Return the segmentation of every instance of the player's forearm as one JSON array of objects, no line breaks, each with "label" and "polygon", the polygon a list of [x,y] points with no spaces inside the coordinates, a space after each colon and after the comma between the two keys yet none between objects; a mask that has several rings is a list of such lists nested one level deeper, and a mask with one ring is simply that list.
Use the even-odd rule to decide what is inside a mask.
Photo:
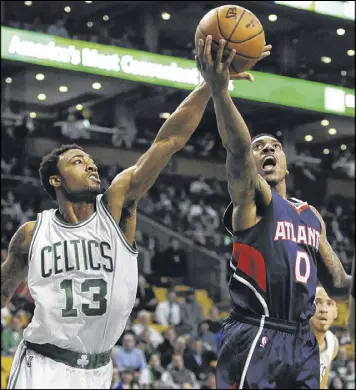
[{"label": "player's forearm", "polygon": [[187,142],[200,123],[208,102],[211,98],[211,94],[210,90],[205,82],[203,82],[198,86],[197,86],[177,108],[167,120],[161,128],[154,141],[155,143],[170,139],[176,139],[182,147]]},{"label": "player's forearm", "polygon": [[213,101],[216,114],[218,129],[224,147],[233,154],[244,154],[251,149],[251,137],[247,125],[233,102],[232,99],[227,90],[213,92]]}]

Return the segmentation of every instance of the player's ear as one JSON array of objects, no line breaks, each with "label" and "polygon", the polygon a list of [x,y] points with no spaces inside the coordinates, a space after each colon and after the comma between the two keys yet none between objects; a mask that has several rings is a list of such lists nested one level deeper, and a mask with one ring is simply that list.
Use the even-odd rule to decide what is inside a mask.
[{"label": "player's ear", "polygon": [[50,175],[49,181],[50,185],[56,188],[60,187],[61,183],[61,179],[59,175],[52,175],[51,177]]}]

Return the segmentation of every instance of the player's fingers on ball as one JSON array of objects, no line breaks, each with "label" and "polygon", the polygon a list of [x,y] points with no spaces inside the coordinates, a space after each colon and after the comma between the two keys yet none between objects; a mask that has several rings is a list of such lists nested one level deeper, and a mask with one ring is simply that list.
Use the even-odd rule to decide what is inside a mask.
[{"label": "player's fingers on ball", "polygon": [[206,39],[204,51],[204,57],[207,63],[210,64],[212,62],[211,51],[211,46],[212,36],[210,35],[208,35]]},{"label": "player's fingers on ball", "polygon": [[264,52],[270,51],[272,49],[272,45],[268,44],[270,45],[265,45],[263,51]]},{"label": "player's fingers on ball", "polygon": [[231,49],[229,56],[225,62],[224,61],[223,68],[223,72],[225,72],[230,66],[235,56],[236,52],[236,51],[234,48],[232,51]]},{"label": "player's fingers on ball", "polygon": [[269,56],[270,54],[270,52],[269,51],[262,53],[262,54],[260,58],[260,60],[265,58]]},{"label": "player's fingers on ball", "polygon": [[224,49],[225,47],[225,40],[223,39],[222,38],[219,42],[218,53],[217,51],[216,62],[216,66],[219,66],[222,61]]}]

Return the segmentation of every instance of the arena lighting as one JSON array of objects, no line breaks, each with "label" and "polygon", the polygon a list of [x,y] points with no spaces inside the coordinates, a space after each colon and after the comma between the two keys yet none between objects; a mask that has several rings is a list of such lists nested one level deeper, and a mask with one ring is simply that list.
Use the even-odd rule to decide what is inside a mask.
[{"label": "arena lighting", "polygon": [[68,91],[68,87],[63,85],[64,86],[60,86],[59,89],[60,92],[67,92]]},{"label": "arena lighting", "polygon": [[328,154],[330,153],[330,150],[326,148],[326,149],[323,150],[323,154],[327,155]]},{"label": "arena lighting", "polygon": [[71,7],[67,6],[65,8],[64,6],[64,11],[67,13],[71,12]]},{"label": "arena lighting", "polygon": [[161,16],[163,20],[169,20],[171,16],[170,14],[166,12],[162,12],[161,15]]},{"label": "arena lighting", "polygon": [[85,3],[90,4],[94,1],[85,1]]},{"label": "arena lighting", "polygon": [[82,111],[83,107],[81,104],[77,104],[76,106],[76,110],[80,111],[81,109]]},{"label": "arena lighting", "polygon": [[343,70],[341,72],[341,76],[346,76],[347,75],[347,71]]},{"label": "arena lighting", "polygon": [[36,79],[39,81],[41,81],[45,79],[45,76],[41,73],[40,73],[36,75]]},{"label": "arena lighting", "polygon": [[331,63],[331,61],[332,61],[330,57],[324,56],[322,58],[321,56],[321,61],[324,63]]},{"label": "arena lighting", "polygon": [[329,121],[327,119],[323,119],[321,122],[321,125],[324,126],[328,126],[329,125]]},{"label": "arena lighting", "polygon": [[109,16],[108,15],[104,15],[102,19],[105,21],[108,21],[109,20]]},{"label": "arena lighting", "polygon": [[5,80],[5,81],[7,84],[11,84],[12,82],[12,78],[11,77],[7,77]]},{"label": "arena lighting", "polygon": [[46,95],[42,93],[41,93],[37,95],[37,99],[40,100],[46,100]]},{"label": "arena lighting", "polygon": [[32,1],[26,1],[23,3],[27,6],[31,6],[33,4]]},{"label": "arena lighting", "polygon": [[340,147],[341,150],[346,150],[347,148],[348,147],[344,144],[343,143]]},{"label": "arena lighting", "polygon": [[95,82],[92,84],[92,88],[97,90],[101,88],[101,84],[99,82]]},{"label": "arena lighting", "polygon": [[335,135],[337,132],[338,131],[334,128],[330,128],[328,131],[329,134],[331,135]]},{"label": "arena lighting", "polygon": [[88,21],[87,24],[87,25],[89,28],[93,27],[93,22],[92,21]]},{"label": "arena lighting", "polygon": [[278,130],[276,133],[276,136],[282,136],[283,132],[282,134],[282,131]]},{"label": "arena lighting", "polygon": [[306,135],[305,137],[305,141],[310,142],[313,140],[313,136],[311,135]]},{"label": "arena lighting", "polygon": [[163,119],[167,119],[169,118],[171,114],[167,112],[163,112],[159,114],[159,117]]},{"label": "arena lighting", "polygon": [[347,51],[347,55],[350,56],[354,56],[355,54],[355,50],[350,49],[350,50]]},{"label": "arena lighting", "polygon": [[33,119],[37,117],[37,114],[34,112],[32,112],[28,115]]},{"label": "arena lighting", "polygon": [[337,34],[337,35],[341,36],[345,34],[345,30],[342,28],[340,28],[336,30]]},{"label": "arena lighting", "polygon": [[277,20],[277,15],[273,14],[272,14],[268,16],[269,21],[274,22]]}]

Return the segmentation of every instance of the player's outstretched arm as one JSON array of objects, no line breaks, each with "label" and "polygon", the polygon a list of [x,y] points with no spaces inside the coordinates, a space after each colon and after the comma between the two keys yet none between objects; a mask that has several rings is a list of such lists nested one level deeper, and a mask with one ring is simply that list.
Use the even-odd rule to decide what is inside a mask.
[{"label": "player's outstretched arm", "polygon": [[11,240],[8,251],[8,257],[1,266],[1,307],[5,306],[11,298],[19,284],[26,278],[28,270],[28,255],[31,242],[36,223],[35,221],[30,221],[20,227],[14,235]]},{"label": "player's outstretched arm", "polygon": [[348,298],[350,290],[352,278],[351,276],[346,274],[345,270],[340,260],[334,251],[327,239],[325,222],[317,210],[311,206],[311,208],[320,221],[322,227],[319,250],[319,256],[320,260],[318,263],[318,278],[330,297]]},{"label": "player's outstretched arm", "polygon": [[[204,45],[203,39],[199,41],[197,57],[198,66],[205,80],[211,88],[219,133],[227,153],[226,164],[229,194],[234,206],[232,226],[234,230],[243,230],[256,224],[257,212],[255,201],[256,190],[261,193],[261,204],[269,205],[271,198],[271,189],[259,175],[253,156],[251,148],[251,137],[248,129],[241,115],[235,106],[228,91],[228,86],[230,78],[229,68],[235,54],[235,50],[231,51],[227,60],[222,63],[225,41],[221,39],[215,61],[212,59],[211,50],[212,37],[208,36]],[[265,52],[261,59],[269,55],[270,46],[265,46]]]},{"label": "player's outstretched arm", "polygon": [[[204,81],[200,85],[195,88],[166,121],[159,131],[152,145],[139,159],[135,165],[125,170],[115,177],[111,185],[104,194],[103,200],[116,222],[121,224],[125,220],[125,224],[131,220],[135,221],[136,206],[138,201],[152,186],[161,172],[175,153],[184,147],[184,146],[198,126],[200,122],[211,95],[210,90]],[[133,241],[135,227],[135,223],[130,223],[130,232],[125,231],[129,242]],[[124,212],[125,218],[122,217]]]}]

